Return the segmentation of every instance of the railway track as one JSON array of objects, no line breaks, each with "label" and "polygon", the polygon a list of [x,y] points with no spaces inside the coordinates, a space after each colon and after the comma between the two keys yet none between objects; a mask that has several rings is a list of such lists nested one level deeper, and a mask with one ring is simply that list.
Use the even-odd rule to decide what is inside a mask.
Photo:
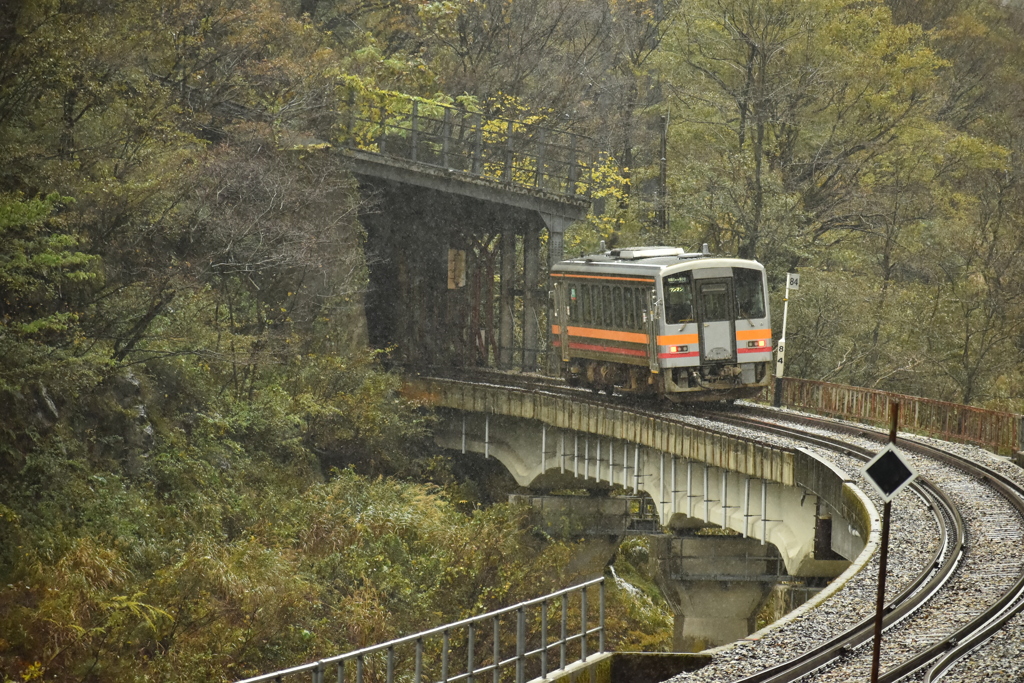
[{"label": "railway track", "polygon": [[[948,445],[901,438],[899,444],[921,474],[912,496],[904,494],[895,504],[880,681],[978,680],[976,671],[964,662],[1009,623],[1024,625],[1018,616],[1024,609],[1024,473],[1011,465],[967,457]],[[819,608],[757,638],[719,649],[709,667],[672,680],[758,682],[868,680],[870,670],[877,560]],[[482,374],[462,372],[447,378],[503,386],[518,390],[548,392],[597,403],[613,403],[619,408],[724,430],[755,432],[763,439],[796,442],[844,469],[854,477],[862,464],[888,437],[867,427],[752,406],[707,410],[640,402],[624,404],[622,400],[568,387],[552,378],[487,372]],[[1023,663],[1008,674],[1024,680]]]},{"label": "railway track", "polygon": [[[1019,554],[1024,536],[1024,505],[1020,483],[1001,473],[938,447],[903,439],[899,444],[922,474],[922,485],[942,501],[942,515],[953,519],[952,533],[942,542],[947,551],[926,582],[915,582],[912,588],[887,601],[880,681],[939,680],[961,656],[993,633],[1021,607],[1021,590],[1024,585],[1024,562]],[[867,680],[870,671],[872,619],[868,617],[839,636],[827,640],[773,668],[731,680],[744,681],[834,681]],[[887,438],[858,426],[807,417],[782,425],[776,412],[755,410],[758,416],[716,413],[718,420],[811,443],[855,459],[855,468]],[[865,572],[872,581],[877,574],[877,564]],[[897,535],[891,550],[899,553]]]}]

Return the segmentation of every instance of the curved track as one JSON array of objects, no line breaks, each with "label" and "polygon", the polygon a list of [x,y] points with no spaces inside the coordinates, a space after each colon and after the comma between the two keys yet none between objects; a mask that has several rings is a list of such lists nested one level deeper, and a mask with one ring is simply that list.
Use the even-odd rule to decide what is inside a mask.
[{"label": "curved track", "polygon": [[[1019,554],[1024,535],[1024,494],[1021,483],[993,468],[954,454],[947,449],[913,440],[901,440],[899,446],[913,457],[925,480],[946,498],[955,501],[959,516],[968,517],[965,544],[957,550],[958,560],[941,585],[902,619],[893,615],[903,607],[894,600],[887,603],[886,632],[883,641],[883,668],[879,681],[938,680],[958,659],[982,643],[1024,607],[1024,562]],[[833,681],[862,679],[869,668],[870,648],[844,647],[832,640],[813,649],[813,653],[828,666],[810,680]],[[886,435],[854,425],[805,416],[782,418],[790,423],[786,430],[821,432],[826,430],[847,439],[883,443]],[[722,422],[735,422],[769,431],[778,430],[779,413],[755,408],[736,415],[718,413]],[[801,679],[806,670],[797,657],[771,678],[748,677],[739,680],[787,681]],[[863,625],[851,630],[852,639]]]},{"label": "curved track", "polygon": [[[913,490],[931,512],[940,537],[922,571],[887,600],[880,681],[935,681],[1001,629],[1005,623],[1024,610],[1024,474],[1014,477],[987,463],[973,461],[945,447],[901,438],[898,445],[909,454],[921,475]],[[669,419],[705,419],[721,425],[794,441],[846,460],[846,470],[853,472],[882,445],[888,435],[863,426],[752,406],[708,411],[661,404],[630,402],[591,394],[545,377],[459,371],[444,374],[448,379],[505,386],[513,390],[557,393],[592,402],[611,403],[622,409]],[[870,665],[874,610],[872,596],[871,615],[809,646],[806,636],[781,639],[794,644],[790,652],[775,653],[767,658],[723,654],[721,667],[713,663],[708,670],[685,676],[685,680],[730,680],[745,683],[804,680],[825,681],[867,680]]]}]

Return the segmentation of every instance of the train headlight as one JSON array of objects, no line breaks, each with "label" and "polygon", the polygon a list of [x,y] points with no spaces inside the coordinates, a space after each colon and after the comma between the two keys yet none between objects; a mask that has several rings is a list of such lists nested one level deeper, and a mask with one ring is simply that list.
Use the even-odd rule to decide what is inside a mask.
[{"label": "train headlight", "polygon": [[759,348],[768,346],[766,340],[758,340],[756,341],[748,341],[747,346],[749,348]]},{"label": "train headlight", "polygon": [[684,353],[688,352],[688,346],[684,345],[682,346],[674,346],[670,347],[672,353]]}]

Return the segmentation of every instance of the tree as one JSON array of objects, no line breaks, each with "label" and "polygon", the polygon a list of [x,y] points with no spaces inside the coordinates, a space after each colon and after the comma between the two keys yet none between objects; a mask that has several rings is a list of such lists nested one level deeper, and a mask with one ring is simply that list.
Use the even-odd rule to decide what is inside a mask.
[{"label": "tree", "polygon": [[943,62],[933,55],[920,28],[893,25],[885,8],[878,3],[817,2],[813,3],[710,0],[683,8],[677,26],[667,40],[662,71],[673,104],[673,147],[686,152],[672,157],[679,166],[674,196],[678,198],[677,214],[711,235],[719,248],[745,256],[794,265],[818,248],[863,227],[859,181],[902,133],[929,123],[931,91]]},{"label": "tree", "polygon": [[99,280],[96,257],[80,251],[80,240],[66,230],[57,211],[71,200],[52,194],[44,198],[27,199],[17,195],[0,195],[0,393],[7,406],[5,425],[0,438],[0,470],[9,477],[27,448],[59,420],[70,396],[76,395],[94,381],[105,365],[102,358],[90,352],[81,325],[82,316],[87,313],[84,303]]}]

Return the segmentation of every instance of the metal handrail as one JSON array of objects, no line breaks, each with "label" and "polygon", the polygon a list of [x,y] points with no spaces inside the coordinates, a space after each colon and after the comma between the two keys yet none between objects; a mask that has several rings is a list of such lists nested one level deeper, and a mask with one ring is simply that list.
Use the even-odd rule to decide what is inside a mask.
[{"label": "metal handrail", "polygon": [[431,167],[449,174],[459,174],[508,186],[536,189],[573,199],[589,196],[592,162],[584,151],[589,147],[589,138],[567,130],[498,116],[488,116],[459,107],[399,94],[374,91],[350,95],[340,132],[340,142],[348,148],[404,161],[422,167]]},{"label": "metal handrail", "polygon": [[[346,663],[355,663],[355,683],[363,683],[367,656],[385,652],[387,659],[387,683],[394,683],[396,668],[396,647],[415,644],[413,683],[423,683],[424,642],[431,637],[442,636],[440,683],[483,681],[486,674],[491,674],[495,683],[499,683],[501,672],[515,665],[516,683],[525,683],[527,662],[533,658],[538,659],[541,679],[567,667],[567,652],[570,645],[578,642],[580,653],[578,662],[588,661],[588,640],[596,635],[598,642],[598,654],[605,653],[605,578],[601,577],[505,608],[472,617],[383,643],[286,669],[241,680],[236,683],[281,682],[285,677],[310,672],[312,683],[323,683],[327,666],[336,665],[337,683],[345,683]],[[493,627],[493,649],[491,661],[478,667],[475,663],[476,625],[491,620]],[[450,671],[451,633],[461,629],[467,630],[466,650],[467,654],[466,672],[454,674]],[[501,618],[515,613],[516,655],[506,658],[501,657]],[[529,650],[526,626],[526,611],[540,606],[541,633],[539,646]],[[559,638],[549,643],[548,624],[548,607],[554,600],[561,600],[561,626]],[[599,586],[599,612],[597,627],[588,627],[587,588]],[[576,592],[580,594],[579,613],[581,626],[578,632],[569,634],[569,596]],[[556,647],[559,657],[559,666],[551,671],[548,667],[548,656]]]},{"label": "metal handrail", "polygon": [[991,447],[1000,452],[1009,453],[1024,449],[1023,415],[992,410],[872,389],[790,377],[783,377],[781,405],[873,424],[887,424],[889,405],[894,399],[902,405],[899,430],[926,435],[949,441],[958,441]]}]

